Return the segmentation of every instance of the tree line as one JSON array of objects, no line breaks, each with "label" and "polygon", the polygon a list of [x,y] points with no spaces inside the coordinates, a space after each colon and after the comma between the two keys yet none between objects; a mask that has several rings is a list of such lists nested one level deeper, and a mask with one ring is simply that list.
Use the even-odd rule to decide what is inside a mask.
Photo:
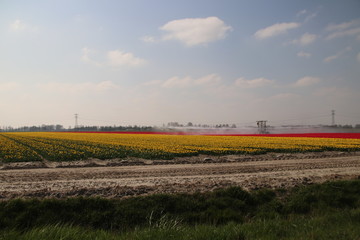
[{"label": "tree line", "polygon": [[115,126],[84,126],[70,127],[66,128],[62,125],[59,124],[55,125],[48,125],[42,124],[44,125],[36,126],[24,126],[15,128],[10,126],[0,127],[0,132],[48,132],[65,131],[63,132],[70,131],[99,131],[103,132],[120,131],[154,131],[154,127],[148,126],[140,126],[136,125],[132,126],[133,125],[125,126],[119,126],[113,125]]}]

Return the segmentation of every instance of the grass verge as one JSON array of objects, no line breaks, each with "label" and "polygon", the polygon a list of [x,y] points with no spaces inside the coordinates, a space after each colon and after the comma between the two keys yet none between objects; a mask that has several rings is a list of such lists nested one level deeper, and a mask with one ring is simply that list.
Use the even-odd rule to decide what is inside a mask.
[{"label": "grass verge", "polygon": [[95,198],[74,198],[63,200],[48,199],[42,200],[24,200],[20,199],[0,202],[0,239],[235,239],[360,239],[360,180],[331,182],[286,190],[269,190],[265,189],[249,192],[237,187],[222,189],[209,193],[165,195],[156,195],[118,200],[114,200]]}]

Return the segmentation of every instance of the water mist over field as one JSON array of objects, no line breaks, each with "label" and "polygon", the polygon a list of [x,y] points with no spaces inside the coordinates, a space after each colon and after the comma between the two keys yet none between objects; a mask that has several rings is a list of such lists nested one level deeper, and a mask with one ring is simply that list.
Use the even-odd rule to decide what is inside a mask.
[{"label": "water mist over field", "polygon": [[229,128],[209,128],[187,127],[161,128],[162,131],[171,131],[176,132],[180,134],[202,134],[206,135],[209,134],[220,135],[225,134],[223,135],[242,134],[287,134],[300,133],[298,134],[305,133],[360,133],[360,128],[348,128],[336,127],[314,126],[276,126],[278,127],[268,126],[265,132],[260,132],[258,128],[250,126],[246,127]]}]

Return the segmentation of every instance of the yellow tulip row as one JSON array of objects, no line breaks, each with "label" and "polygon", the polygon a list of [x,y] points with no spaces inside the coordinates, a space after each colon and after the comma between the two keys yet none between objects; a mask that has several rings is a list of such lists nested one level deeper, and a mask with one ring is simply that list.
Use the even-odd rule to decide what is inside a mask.
[{"label": "yellow tulip row", "polygon": [[28,147],[12,140],[7,137],[3,135],[0,135],[0,161],[3,162],[12,162],[21,161],[19,162],[28,161],[39,161],[42,159],[41,158],[35,151]]},{"label": "yellow tulip row", "polygon": [[[170,159],[177,156],[184,156],[202,154],[212,154],[216,155],[233,154],[256,154],[270,152],[302,152],[331,150],[352,151],[360,150],[360,139],[322,138],[290,137],[234,136],[213,136],[191,135],[169,135],[147,134],[122,134],[100,133],[72,133],[37,132],[33,133],[4,133],[0,135],[0,158],[4,160],[4,156],[11,155],[10,159],[15,159],[21,161],[32,155],[27,155],[22,149],[27,149],[27,151],[36,153],[49,160],[58,161],[62,161],[95,158],[103,159],[122,158],[129,156],[147,158]],[[11,152],[8,148],[18,149]]]}]

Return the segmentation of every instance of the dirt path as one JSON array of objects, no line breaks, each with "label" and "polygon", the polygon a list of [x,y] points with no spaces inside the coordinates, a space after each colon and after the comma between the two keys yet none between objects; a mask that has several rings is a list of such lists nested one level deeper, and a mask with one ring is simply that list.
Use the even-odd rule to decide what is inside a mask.
[{"label": "dirt path", "polygon": [[220,187],[231,186],[240,186],[246,189],[255,189],[265,187],[275,188],[280,187],[291,187],[302,184],[308,184],[337,179],[352,179],[360,177],[360,152],[349,154],[332,154],[331,156],[311,154],[304,157],[298,157],[301,155],[290,155],[280,158],[276,156],[270,157],[246,158],[239,156],[225,156],[212,159],[208,157],[198,157],[202,162],[195,160],[191,163],[181,163],[181,161],[191,162],[192,160],[177,159],[176,164],[165,164],[159,165],[152,162],[145,162],[141,165],[125,166],[115,166],[91,167],[61,168],[57,167],[47,168],[0,170],[0,199],[36,197],[41,198],[53,197],[60,198],[78,196],[100,196],[110,198],[120,198],[129,196],[160,193],[210,191]]}]

